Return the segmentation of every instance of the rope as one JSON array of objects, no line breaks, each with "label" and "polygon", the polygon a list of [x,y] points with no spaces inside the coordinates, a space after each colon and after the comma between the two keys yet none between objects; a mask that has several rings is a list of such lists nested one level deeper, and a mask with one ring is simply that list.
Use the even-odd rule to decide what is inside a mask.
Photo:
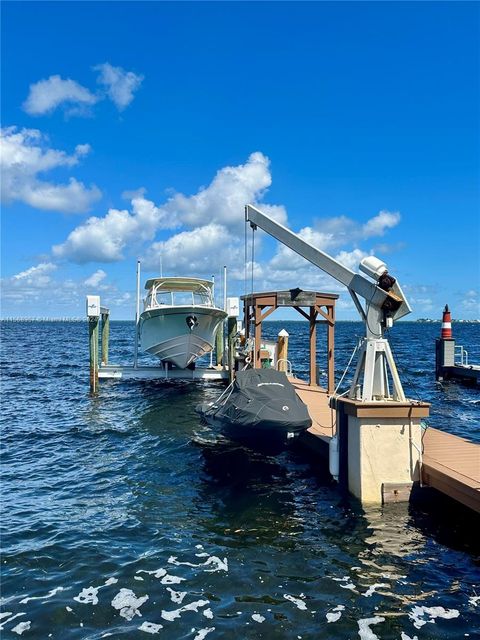
[{"label": "rope", "polygon": [[345,369],[341,378],[336,387],[333,394],[337,394],[337,392],[344,378],[357,351],[361,343],[361,340],[358,340],[356,345],[353,351]]}]

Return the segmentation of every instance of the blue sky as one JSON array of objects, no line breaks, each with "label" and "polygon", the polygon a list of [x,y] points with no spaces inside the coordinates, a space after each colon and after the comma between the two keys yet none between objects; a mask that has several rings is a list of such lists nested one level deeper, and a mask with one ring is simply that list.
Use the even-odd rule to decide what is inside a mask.
[{"label": "blue sky", "polygon": [[[406,291],[415,317],[439,317],[446,301],[457,318],[479,318],[479,7],[477,3],[311,3],[3,2],[2,9],[2,316],[82,316],[85,293],[99,293],[115,319],[134,316],[135,259],[141,256],[145,277],[158,274],[161,254],[166,275],[220,276],[223,263],[229,267],[229,294],[244,293],[243,203],[251,201],[354,269],[363,256],[373,253],[385,260]],[[255,290],[298,287],[340,292],[338,319],[358,317],[343,287],[261,235],[255,253]]]}]

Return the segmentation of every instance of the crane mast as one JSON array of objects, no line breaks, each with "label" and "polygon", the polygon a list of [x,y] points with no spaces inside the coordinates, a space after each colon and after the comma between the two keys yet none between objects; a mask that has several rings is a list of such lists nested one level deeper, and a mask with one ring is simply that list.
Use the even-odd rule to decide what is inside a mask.
[{"label": "crane mast", "polygon": [[[394,321],[410,313],[411,309],[400,287],[394,278],[389,276],[384,263],[372,257],[363,260],[359,267],[372,278],[372,280],[348,268],[326,253],[315,247],[287,228],[250,204],[245,206],[245,219],[254,229],[258,227],[280,242],[347,287],[365,326],[365,336],[360,347],[355,374],[348,394],[350,398],[365,401],[398,401],[405,402],[405,396],[388,341],[384,335],[384,329],[392,326]],[[365,299],[365,308],[362,307],[359,297]],[[392,382],[392,389],[390,392],[389,370]]]}]

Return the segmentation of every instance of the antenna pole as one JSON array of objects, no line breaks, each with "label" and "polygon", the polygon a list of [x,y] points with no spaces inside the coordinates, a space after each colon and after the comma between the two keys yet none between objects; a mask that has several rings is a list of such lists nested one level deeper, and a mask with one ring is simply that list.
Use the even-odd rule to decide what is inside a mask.
[{"label": "antenna pole", "polygon": [[137,369],[138,367],[138,352],[139,330],[140,304],[140,279],[141,265],[140,260],[137,260],[136,273],[136,306],[135,329],[134,358],[134,368]]}]

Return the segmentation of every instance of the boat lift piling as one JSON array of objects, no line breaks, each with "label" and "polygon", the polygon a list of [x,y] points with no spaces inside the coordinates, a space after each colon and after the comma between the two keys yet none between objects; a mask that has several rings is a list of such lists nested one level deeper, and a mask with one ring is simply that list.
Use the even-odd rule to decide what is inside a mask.
[{"label": "boat lift piling", "polygon": [[109,353],[109,343],[110,321],[110,313],[109,308],[101,307],[101,365],[108,365]]},{"label": "boat lift piling", "polygon": [[135,328],[134,358],[134,368],[137,369],[138,367],[138,353],[139,331],[140,309],[140,285],[141,265],[140,260],[137,260],[136,279],[136,305]]}]

